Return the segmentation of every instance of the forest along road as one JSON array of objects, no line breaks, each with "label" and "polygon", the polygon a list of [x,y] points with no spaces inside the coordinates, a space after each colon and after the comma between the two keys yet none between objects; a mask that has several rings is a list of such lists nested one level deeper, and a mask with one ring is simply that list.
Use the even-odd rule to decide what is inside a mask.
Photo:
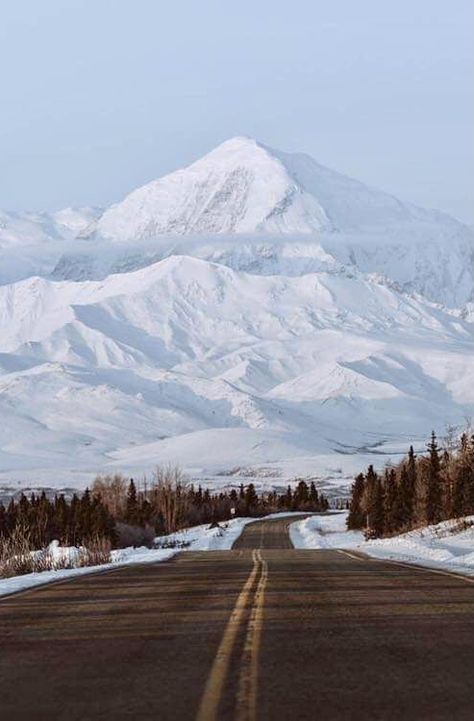
[{"label": "forest along road", "polygon": [[474,583],[454,576],[370,559],[342,551],[299,551],[291,548],[286,519],[257,522],[248,526],[231,552],[182,552],[170,561],[154,566],[129,567],[28,591],[0,601],[0,718],[5,721],[113,719],[196,720],[230,719],[234,721],[322,719],[430,719],[472,719],[474,704]]}]

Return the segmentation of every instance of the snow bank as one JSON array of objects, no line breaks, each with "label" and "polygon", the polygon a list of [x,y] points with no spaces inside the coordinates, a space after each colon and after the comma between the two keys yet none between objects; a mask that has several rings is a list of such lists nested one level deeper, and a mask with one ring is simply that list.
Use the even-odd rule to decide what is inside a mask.
[{"label": "snow bank", "polygon": [[[388,539],[379,539],[366,542],[361,531],[347,531],[345,525],[347,512],[331,512],[327,514],[314,515],[292,523],[290,527],[290,537],[296,549],[354,549],[376,558],[402,561],[424,566],[449,570],[474,576],[474,516],[445,522]],[[0,597],[9,595],[43,585],[65,581],[78,576],[111,570],[129,565],[164,562],[180,551],[206,551],[229,550],[247,524],[260,520],[256,518],[236,518],[212,529],[207,524],[194,527],[155,539],[162,544],[177,543],[175,548],[126,548],[112,551],[112,563],[95,566],[34,573],[0,580]],[[59,561],[65,558],[73,559],[79,553],[75,547],[60,547],[56,541],[50,545],[51,554]],[[265,517],[267,519],[298,515],[294,513],[278,513]],[[460,527],[463,520],[465,527]],[[181,544],[189,544],[183,548]]]},{"label": "snow bank", "polygon": [[[38,573],[27,574],[4,579],[0,579],[0,597],[9,595],[43,585],[65,581],[75,577],[87,574],[107,571],[123,566],[132,564],[153,563],[164,561],[172,557],[178,551],[174,549],[163,549],[132,548],[112,552],[112,563],[94,566],[55,570]],[[74,548],[56,547],[57,554],[63,557],[72,556],[78,551]]]},{"label": "snow bank", "polygon": [[447,521],[390,538],[365,541],[361,531],[346,531],[346,512],[335,512],[326,516],[315,516],[296,522],[290,526],[290,536],[295,548],[318,549],[354,549],[376,558],[401,561],[424,566],[449,570],[474,576],[474,516]]},{"label": "snow bank", "polygon": [[[174,548],[165,547],[153,549],[149,549],[145,547],[120,549],[111,552],[112,562],[102,565],[69,569],[64,569],[28,574],[0,580],[0,597],[9,595],[54,582],[66,581],[73,577],[110,570],[124,566],[135,564],[157,563],[167,560],[180,551],[229,550],[240,535],[246,524],[260,520],[256,518],[237,518],[222,524],[219,528],[210,528],[208,524],[192,527],[167,536],[158,537],[155,542],[163,545],[170,544],[177,544]],[[79,552],[76,547],[60,547],[57,541],[53,541],[49,547],[50,552],[54,559],[60,562],[66,559],[73,561],[77,558]],[[282,513],[270,515],[266,518],[282,517],[293,514]],[[189,544],[184,548],[180,544]]]},{"label": "snow bank", "polygon": [[290,525],[290,538],[295,548],[317,549],[324,550],[336,548],[358,548],[364,541],[363,534],[358,531],[347,532],[346,527],[346,522],[347,512],[331,512],[325,515],[319,515],[311,516]]}]

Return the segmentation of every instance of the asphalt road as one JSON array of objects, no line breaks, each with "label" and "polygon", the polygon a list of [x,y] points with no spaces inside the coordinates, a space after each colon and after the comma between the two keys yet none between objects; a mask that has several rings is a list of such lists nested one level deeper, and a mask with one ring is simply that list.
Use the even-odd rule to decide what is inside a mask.
[{"label": "asphalt road", "polygon": [[428,719],[474,719],[474,583],[451,576],[373,560],[337,551],[298,551],[290,548],[286,520],[251,523],[230,552],[186,552],[163,564],[119,569],[25,592],[0,601],[0,717],[2,721],[27,720],[196,720],[231,719],[235,721]]}]

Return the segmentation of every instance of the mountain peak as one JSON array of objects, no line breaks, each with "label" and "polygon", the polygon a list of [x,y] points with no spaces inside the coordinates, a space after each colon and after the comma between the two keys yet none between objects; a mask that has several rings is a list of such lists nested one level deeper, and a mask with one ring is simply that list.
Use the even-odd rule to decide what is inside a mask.
[{"label": "mountain peak", "polygon": [[166,234],[202,234],[271,232],[308,233],[330,227],[326,214],[315,198],[306,192],[290,174],[282,161],[268,148],[251,138],[239,136],[227,140],[187,167],[154,181],[131,193],[120,203],[107,210],[98,225],[99,235],[116,240],[144,239]]},{"label": "mountain peak", "polygon": [[269,233],[274,234],[319,234],[326,231],[347,233],[373,231],[381,232],[401,225],[407,233],[406,225],[416,223],[453,226],[457,222],[448,217],[415,207],[320,165],[308,155],[283,153],[246,136],[236,136],[225,141],[191,165],[151,182],[129,194],[124,200],[106,211],[97,225],[98,235],[108,239],[122,241],[150,239],[162,235],[196,235]]},{"label": "mountain peak", "polygon": [[261,145],[256,139],[249,136],[234,136],[225,140],[209,152],[215,152],[221,150],[225,151],[230,150],[242,148],[254,149]]}]

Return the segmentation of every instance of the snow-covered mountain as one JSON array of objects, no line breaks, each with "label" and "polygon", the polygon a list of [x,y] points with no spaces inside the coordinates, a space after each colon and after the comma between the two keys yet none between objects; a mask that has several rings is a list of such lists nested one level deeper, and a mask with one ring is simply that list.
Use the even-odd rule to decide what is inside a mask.
[{"label": "snow-covered mountain", "polygon": [[320,166],[308,156],[283,154],[245,138],[228,141],[189,167],[144,186],[104,212],[88,209],[63,211],[54,215],[19,214],[3,216],[2,285],[0,289],[0,417],[0,478],[50,482],[86,478],[98,470],[120,468],[136,472],[165,461],[181,462],[194,475],[207,477],[264,474],[282,478],[305,472],[337,479],[370,459],[379,462],[405,449],[408,440],[422,440],[433,427],[441,431],[447,423],[459,424],[474,411],[472,330],[473,250],[471,230],[445,215],[411,206]]},{"label": "snow-covered mountain", "polygon": [[248,138],[233,138],[191,165],[135,190],[121,202],[107,210],[99,221],[97,229],[101,236],[115,240],[149,239],[164,234],[266,233],[287,234],[318,233],[323,231],[356,232],[372,230],[396,224],[418,223],[435,225],[448,233],[460,229],[460,224],[448,216],[402,203],[388,194],[375,190],[320,165],[307,155],[293,155],[274,150]]},{"label": "snow-covered mountain", "polygon": [[0,445],[4,477],[25,476],[43,469],[46,476],[114,467],[149,468],[159,461],[178,461],[199,475],[229,473],[233,468],[262,466],[291,475],[302,470],[323,473],[362,461],[350,454],[401,451],[409,439],[422,438],[428,428],[461,421],[474,405],[471,379],[474,371],[470,324],[444,311],[363,276],[318,273],[295,277],[250,275],[202,260],[176,256],[132,273],[110,276],[103,281],[69,282],[33,278],[1,288],[0,416],[8,421],[0,427]]},{"label": "snow-covered mountain", "polygon": [[[141,187],[104,212],[97,209],[67,209],[54,214],[3,214],[0,218],[0,283],[12,282],[33,274],[73,280],[104,278],[111,273],[129,272],[175,254],[185,254],[228,265],[234,269],[252,273],[296,275],[344,267],[385,276],[408,292],[419,292],[431,300],[456,308],[474,300],[474,261],[472,229],[437,211],[423,210],[321,166],[307,155],[281,153],[247,138],[233,138],[188,167]],[[20,259],[17,245],[22,247]]]},{"label": "snow-covered mountain", "polygon": [[0,249],[16,248],[24,246],[44,245],[53,241],[67,241],[82,237],[87,237],[90,233],[95,231],[97,221],[102,214],[102,209],[85,207],[86,208],[67,208],[52,214],[47,213],[19,212],[15,213],[0,211]]}]

